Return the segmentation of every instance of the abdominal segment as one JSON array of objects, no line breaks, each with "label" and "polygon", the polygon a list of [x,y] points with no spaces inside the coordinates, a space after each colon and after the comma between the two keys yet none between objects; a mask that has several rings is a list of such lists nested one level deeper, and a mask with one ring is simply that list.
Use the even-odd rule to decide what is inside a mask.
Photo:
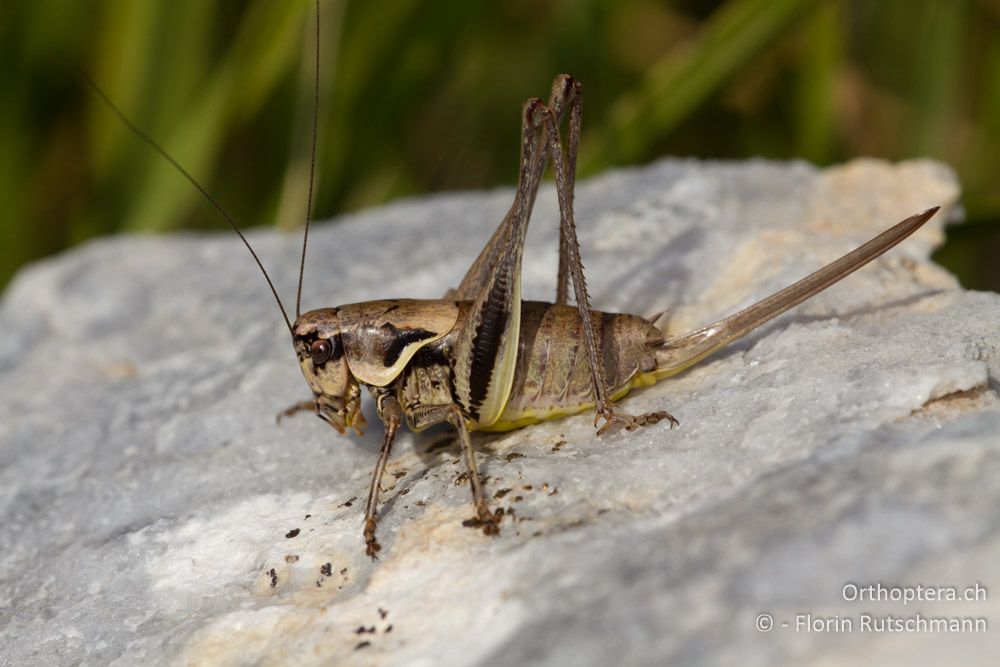
[{"label": "abdominal segment", "polygon": [[[594,406],[593,381],[579,312],[577,307],[525,301],[522,306],[519,350],[512,391],[505,409],[498,422],[483,430],[508,430],[536,422],[583,411]],[[646,341],[663,335],[653,325],[638,316],[598,312],[591,312],[596,344],[612,396],[619,397],[627,392],[636,376],[654,370],[656,366],[655,354]]]}]

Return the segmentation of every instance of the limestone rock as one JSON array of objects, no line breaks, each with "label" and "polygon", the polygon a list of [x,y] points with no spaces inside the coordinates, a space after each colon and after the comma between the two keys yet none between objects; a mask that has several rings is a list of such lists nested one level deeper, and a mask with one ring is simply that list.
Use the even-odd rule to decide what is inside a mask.
[{"label": "limestone rock", "polygon": [[[823,171],[800,163],[665,161],[581,182],[576,214],[594,307],[649,315],[669,309],[669,331],[681,332],[734,311],[798,279],[916,211],[940,203],[939,216],[888,255],[690,371],[625,399],[629,412],[669,409],[681,422],[596,439],[589,414],[475,440],[493,503],[512,510],[496,540],[461,525],[471,514],[457,449],[447,428],[401,436],[386,478],[380,526],[381,561],[365,558],[361,536],[362,504],[381,434],[370,404],[366,436],[349,440],[309,415],[274,424],[277,411],[308,396],[276,308],[255,268],[232,235],[117,238],[99,241],[24,270],[5,293],[0,315],[0,664],[297,664],[462,665],[579,664],[994,664],[1000,571],[1000,295],[965,291],[927,256],[943,240],[942,224],[961,218],[955,177],[937,163],[859,161]],[[512,193],[502,190],[403,201],[315,227],[306,275],[305,308],[387,297],[436,297],[456,283],[503,215]],[[551,299],[554,290],[558,211],[552,190],[543,187],[533,219],[525,265],[525,298]],[[249,236],[292,304],[298,236],[256,231]],[[980,601],[860,601],[856,591],[918,584],[987,590]],[[987,619],[989,632],[864,631],[864,617]]]}]

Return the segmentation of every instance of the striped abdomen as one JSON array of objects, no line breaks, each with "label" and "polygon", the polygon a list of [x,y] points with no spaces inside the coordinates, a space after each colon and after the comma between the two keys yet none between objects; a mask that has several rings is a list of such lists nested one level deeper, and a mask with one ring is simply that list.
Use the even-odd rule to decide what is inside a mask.
[{"label": "striped abdomen", "polygon": [[[592,376],[577,307],[525,301],[522,306],[520,341],[513,388],[500,420],[484,430],[506,430],[564,415],[573,414],[593,407]],[[656,357],[647,340],[663,337],[660,331],[644,319],[632,315],[592,312],[597,345],[612,395],[620,395],[627,391],[637,374],[653,371],[656,366]]]}]

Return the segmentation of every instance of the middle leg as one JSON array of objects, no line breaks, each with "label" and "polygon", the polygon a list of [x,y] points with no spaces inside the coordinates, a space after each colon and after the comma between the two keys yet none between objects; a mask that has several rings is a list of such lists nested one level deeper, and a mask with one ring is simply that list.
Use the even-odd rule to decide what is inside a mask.
[{"label": "middle leg", "polygon": [[458,432],[463,453],[466,461],[468,478],[470,483],[476,515],[474,519],[464,522],[464,525],[481,528],[486,535],[499,535],[499,523],[502,518],[502,512],[499,508],[495,513],[490,513],[489,504],[478,471],[469,431],[465,420],[460,409],[456,405],[451,412],[449,420]]}]

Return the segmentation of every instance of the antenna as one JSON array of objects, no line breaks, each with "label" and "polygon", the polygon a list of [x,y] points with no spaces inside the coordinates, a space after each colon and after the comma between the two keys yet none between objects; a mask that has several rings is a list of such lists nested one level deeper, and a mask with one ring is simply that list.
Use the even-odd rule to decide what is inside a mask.
[{"label": "antenna", "polygon": [[301,312],[301,298],[309,230],[311,217],[317,146],[317,136],[319,105],[319,91],[320,81],[319,77],[320,59],[320,0],[315,1],[315,51],[313,120],[310,170],[305,223],[297,289],[295,314],[297,320]]},{"label": "antenna", "polygon": [[184,167],[153,139],[147,134],[133,124],[119,108],[103,91],[84,70],[74,63],[60,50],[57,54],[106,104],[129,130],[159,154],[167,161],[197,189],[221,214],[237,234],[252,256],[262,273],[278,305],[289,332],[293,333],[292,324],[270,277],[258,256],[237,224],[227,212]]}]

